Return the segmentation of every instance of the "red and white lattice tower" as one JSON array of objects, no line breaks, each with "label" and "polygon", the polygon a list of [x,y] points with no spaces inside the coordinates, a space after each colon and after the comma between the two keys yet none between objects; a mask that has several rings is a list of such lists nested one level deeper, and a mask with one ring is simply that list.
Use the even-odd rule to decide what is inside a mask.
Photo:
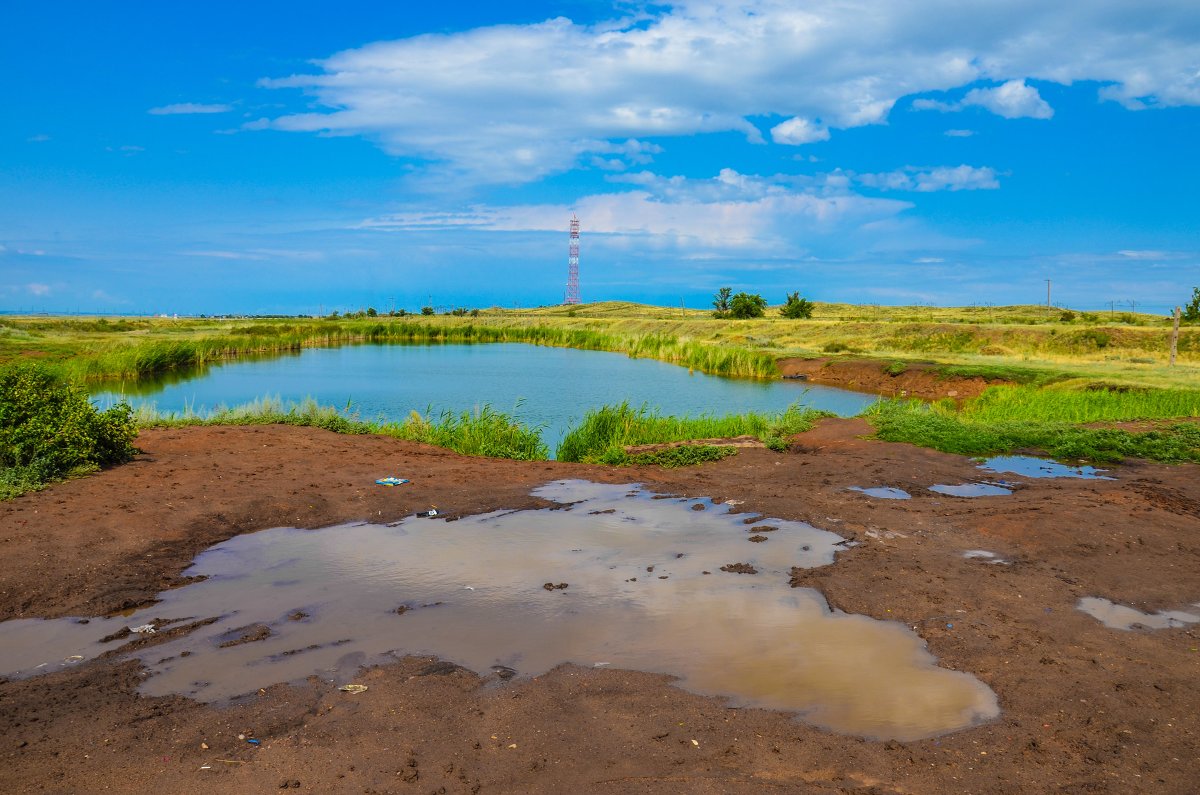
[{"label": "red and white lattice tower", "polygon": [[564,304],[571,305],[581,303],[579,288],[579,239],[580,223],[573,213],[570,223],[568,268],[568,277]]}]

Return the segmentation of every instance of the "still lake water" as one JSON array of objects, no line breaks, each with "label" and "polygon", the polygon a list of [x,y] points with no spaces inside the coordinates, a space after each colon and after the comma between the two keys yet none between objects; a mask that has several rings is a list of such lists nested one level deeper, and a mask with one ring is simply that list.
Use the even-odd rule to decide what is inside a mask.
[{"label": "still lake water", "polygon": [[529,426],[542,428],[542,437],[553,451],[568,428],[578,422],[588,410],[625,401],[674,415],[779,412],[793,402],[847,416],[854,415],[878,398],[873,395],[791,381],[763,381],[723,378],[648,359],[631,359],[623,354],[537,346],[520,343],[426,345],[367,345],[306,349],[296,354],[253,360],[237,360],[211,366],[191,377],[104,384],[94,396],[103,407],[125,396],[133,405],[153,404],[161,411],[206,411],[276,396],[287,402],[312,397],[320,404],[349,409],[363,419],[403,420],[412,411],[431,412],[472,410],[485,405],[514,416]]}]

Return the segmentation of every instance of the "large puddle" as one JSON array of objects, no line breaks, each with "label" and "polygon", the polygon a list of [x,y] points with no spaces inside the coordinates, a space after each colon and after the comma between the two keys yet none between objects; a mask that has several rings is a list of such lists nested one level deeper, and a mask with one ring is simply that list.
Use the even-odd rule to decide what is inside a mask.
[{"label": "large puddle", "polygon": [[19,677],[74,664],[129,640],[100,641],[117,630],[170,620],[216,618],[216,622],[134,653],[149,669],[141,692],[153,695],[180,693],[205,701],[227,699],[278,682],[318,677],[347,682],[361,666],[403,654],[431,654],[485,674],[500,667],[531,677],[565,661],[674,674],[688,691],[729,697],[737,704],[798,712],[804,721],[836,731],[875,738],[915,739],[970,726],[999,714],[995,694],[975,677],[938,667],[921,639],[904,625],[831,610],[817,591],[788,587],[789,569],[831,565],[842,538],[802,523],[750,517],[709,501],[651,495],[634,486],[560,480],[533,492],[559,507],[473,516],[456,521],[413,517],[395,525],[342,525],[319,530],[275,529],[236,537],[201,554],[185,574],[209,579],[161,594],[161,603],[121,619],[11,621],[0,624],[0,670]]},{"label": "large puddle", "polygon": [[[1107,627],[1127,631],[1138,628],[1149,629],[1163,629],[1184,627],[1194,623],[1200,623],[1200,611],[1162,611],[1155,613],[1145,613],[1134,608],[1116,603],[1102,597],[1082,597],[1077,604],[1078,609],[1098,620]],[[1193,607],[1200,608],[1200,603],[1196,603]]]}]

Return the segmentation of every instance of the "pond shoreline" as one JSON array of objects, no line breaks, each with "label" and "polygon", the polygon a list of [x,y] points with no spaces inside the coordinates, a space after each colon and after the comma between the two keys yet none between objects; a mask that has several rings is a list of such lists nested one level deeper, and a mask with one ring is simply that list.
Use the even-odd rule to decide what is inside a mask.
[{"label": "pond shoreline", "polygon": [[[501,678],[411,656],[359,675],[368,692],[350,695],[323,681],[273,686],[228,706],[206,706],[178,697],[138,697],[139,666],[107,658],[30,680],[0,681],[0,735],[9,789],[256,792],[298,782],[305,791],[623,791],[682,787],[697,792],[820,791],[873,786],[883,791],[1006,792],[1087,784],[1096,791],[1190,791],[1197,752],[1200,676],[1193,630],[1113,631],[1073,607],[1080,596],[1100,596],[1147,611],[1174,609],[1200,599],[1200,553],[1194,531],[1200,491],[1195,465],[1166,466],[1134,461],[1113,469],[1114,481],[1021,480],[1011,496],[961,500],[929,493],[928,485],[980,480],[981,472],[966,458],[860,438],[871,430],[862,420],[825,420],[784,453],[748,448],[721,462],[674,471],[473,458],[384,437],[341,436],[309,427],[201,427],[143,431],[135,462],[0,504],[0,530],[6,565],[0,573],[0,617],[98,616],[140,605],[174,584],[197,553],[222,539],[275,526],[320,527],[356,520],[388,522],[434,506],[447,518],[544,505],[529,493],[542,483],[574,476],[607,483],[641,482],[659,492],[740,502],[737,509],[804,521],[857,542],[831,566],[793,572],[793,586],[817,588],[834,608],[915,626],[941,665],[975,674],[998,693],[1003,714],[993,723],[929,740],[881,743],[830,734],[766,710],[730,710],[725,702],[679,691],[663,675],[565,666],[535,680]],[[849,486],[904,487],[912,500],[872,500]],[[964,550],[991,550],[1011,566],[963,556]],[[384,474],[412,479],[394,489],[373,485]]]}]

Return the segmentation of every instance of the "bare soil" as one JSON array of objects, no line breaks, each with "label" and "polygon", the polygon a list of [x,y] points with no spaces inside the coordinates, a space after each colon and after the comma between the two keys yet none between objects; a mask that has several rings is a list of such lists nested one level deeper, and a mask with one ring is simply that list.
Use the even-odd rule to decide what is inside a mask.
[{"label": "bare soil", "polygon": [[[175,587],[195,553],[232,535],[280,525],[316,527],[354,520],[393,521],[434,506],[447,516],[539,505],[528,491],[549,480],[575,476],[610,482],[642,481],[660,492],[742,501],[740,510],[808,522],[859,542],[824,569],[796,570],[792,584],[821,590],[834,608],[904,622],[921,634],[942,665],[971,672],[997,691],[1003,714],[984,726],[916,742],[878,742],[824,732],[783,713],[742,708],[682,691],[662,675],[564,665],[536,679],[469,672],[448,661],[411,657],[362,673],[365,693],[347,694],[320,680],[272,686],[231,705],[203,705],[181,697],[141,698],[139,664],[110,657],[46,676],[0,683],[0,792],[265,792],[283,789],[325,793],[728,792],[862,793],[1197,792],[1200,763],[1200,639],[1192,629],[1124,632],[1108,629],[1073,607],[1080,596],[1101,596],[1145,610],[1177,609],[1200,600],[1200,470],[1134,461],[1115,469],[1116,481],[1022,480],[1012,496],[959,500],[925,491],[924,486],[979,478],[972,461],[923,449],[860,439],[870,428],[858,420],[826,420],[783,454],[750,448],[720,462],[679,470],[485,460],[389,439],[283,427],[206,428],[148,431],[138,440],[145,453],[132,463],[0,505],[0,618],[99,616],[150,602],[162,588]],[[904,487],[911,501],[874,500],[847,486]],[[987,549],[1014,563],[1004,566],[962,557],[967,549]],[[413,480],[400,488],[375,487],[375,478],[395,474]],[[252,625],[233,639],[251,643],[261,629]]]},{"label": "bare soil", "polygon": [[976,396],[989,386],[1006,383],[1001,380],[976,377],[946,376],[939,372],[935,364],[918,362],[906,363],[903,371],[896,374],[888,373],[890,362],[877,360],[826,358],[788,358],[777,361],[783,378],[796,378],[817,383],[892,397],[910,397],[928,399],[954,398],[960,400]]}]

